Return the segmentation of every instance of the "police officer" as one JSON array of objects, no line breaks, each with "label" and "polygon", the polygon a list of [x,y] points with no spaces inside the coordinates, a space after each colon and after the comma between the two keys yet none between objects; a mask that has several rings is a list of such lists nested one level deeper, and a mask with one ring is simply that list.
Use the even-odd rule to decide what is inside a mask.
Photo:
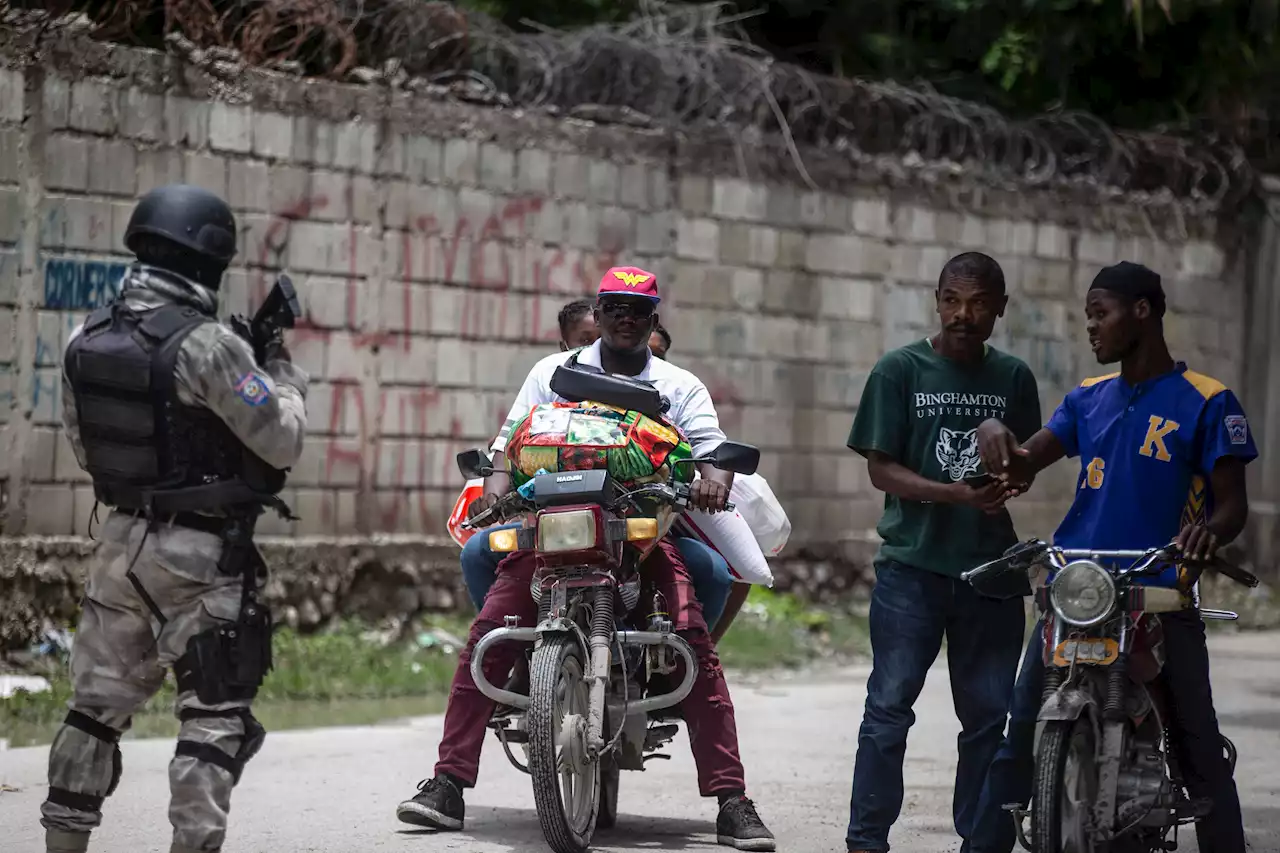
[{"label": "police officer", "polygon": [[232,211],[221,198],[196,186],[168,185],[142,197],[126,229],[125,244],[136,257],[114,302],[93,312],[71,336],[63,362],[63,419],[78,462],[92,477],[96,499],[110,508],[92,564],[70,665],[73,690],[68,713],[50,749],[48,796],[41,809],[48,853],[83,852],[123,771],[118,741],[138,709],[161,688],[167,667],[173,667],[179,693],[176,712],[182,724],[170,766],[172,853],[219,850],[224,840],[232,790],[266,734],[249,709],[270,663],[270,616],[255,594],[265,568],[251,539],[254,522],[267,506],[289,513],[276,496],[303,447],[307,374],[294,366],[278,334],[255,345],[216,318],[219,284],[236,250],[237,230]]}]

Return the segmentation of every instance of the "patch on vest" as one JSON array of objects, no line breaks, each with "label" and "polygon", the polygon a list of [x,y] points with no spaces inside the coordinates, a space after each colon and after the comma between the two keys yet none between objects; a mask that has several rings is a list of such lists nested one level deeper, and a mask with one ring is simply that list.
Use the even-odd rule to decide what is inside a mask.
[{"label": "patch on vest", "polygon": [[1230,442],[1234,445],[1242,445],[1247,443],[1248,439],[1248,430],[1246,418],[1242,415],[1230,415],[1225,418],[1224,423],[1228,432]]},{"label": "patch on vest", "polygon": [[243,376],[236,384],[235,390],[239,397],[250,406],[256,407],[265,403],[271,395],[265,379],[256,372],[251,371]]}]

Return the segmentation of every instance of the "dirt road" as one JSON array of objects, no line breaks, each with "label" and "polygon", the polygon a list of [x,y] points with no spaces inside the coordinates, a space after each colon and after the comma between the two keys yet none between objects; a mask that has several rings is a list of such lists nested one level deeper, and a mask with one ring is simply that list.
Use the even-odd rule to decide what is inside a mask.
[{"label": "dirt road", "polygon": [[[391,850],[407,853],[533,853],[546,849],[539,832],[528,779],[508,765],[496,741],[487,741],[480,786],[468,796],[467,832],[435,835],[398,824],[393,809],[431,769],[442,724],[438,716],[376,726],[273,733],[247,771],[233,801],[232,827],[224,853],[348,853]],[[779,839],[779,851],[822,853],[842,851],[852,764],[868,669],[862,667],[765,683],[736,680],[735,699],[750,792]],[[1280,852],[1280,666],[1275,659],[1280,633],[1213,636],[1214,687],[1223,728],[1239,747],[1238,769],[1251,851]],[[670,762],[653,762],[645,773],[624,773],[618,827],[597,837],[599,853],[640,850],[715,850],[713,805],[696,797],[694,770],[683,735],[672,745]],[[919,705],[906,757],[907,797],[903,818],[890,837],[896,851],[939,853],[959,849],[950,818],[956,733],[945,666],[935,666]],[[90,850],[117,853],[164,853],[168,848],[166,764],[174,748],[169,741],[131,740],[124,743],[124,777]],[[20,789],[0,794],[0,848],[11,853],[42,853],[38,808],[44,794],[47,747],[0,752],[0,783]],[[1196,850],[1194,840],[1183,834],[1179,850]]]}]

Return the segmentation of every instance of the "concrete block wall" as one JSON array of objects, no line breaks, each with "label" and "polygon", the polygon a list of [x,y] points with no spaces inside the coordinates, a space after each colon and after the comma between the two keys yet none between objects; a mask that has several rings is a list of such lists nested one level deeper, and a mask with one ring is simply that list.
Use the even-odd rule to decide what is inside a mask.
[{"label": "concrete block wall", "polygon": [[[663,320],[674,337],[671,359],[697,373],[713,392],[726,433],[764,448],[763,470],[793,518],[793,549],[867,540],[882,505],[859,458],[844,446],[867,371],[883,351],[935,328],[932,288],[946,258],[967,248],[988,251],[1003,264],[1013,297],[994,343],[1026,359],[1040,380],[1046,416],[1070,387],[1095,372],[1082,331],[1082,292],[1099,266],[1123,258],[1148,263],[1165,275],[1171,292],[1170,335],[1179,356],[1230,384],[1239,383],[1243,353],[1244,286],[1228,273],[1225,253],[1211,240],[1175,241],[1088,224],[1087,210],[1067,223],[1054,199],[955,207],[923,192],[850,181],[818,191],[778,177],[747,178],[688,158],[649,131],[613,131],[615,145],[600,145],[577,126],[458,105],[430,107],[450,120],[415,120],[426,109],[410,99],[363,111],[323,107],[326,99],[369,97],[337,85],[308,83],[308,95],[223,98],[213,86],[185,85],[128,70],[121,55],[154,69],[174,60],[114,48],[110,77],[50,65],[0,68],[0,380],[6,453],[6,534],[85,534],[94,499],[60,431],[59,360],[69,332],[87,311],[111,299],[127,260],[121,237],[134,198],[159,183],[182,179],[224,194],[236,209],[242,234],[238,259],[223,288],[223,312],[252,311],[280,269],[290,272],[303,295],[307,320],[288,340],[295,360],[311,373],[310,436],[286,493],[300,522],[265,521],[262,533],[285,535],[404,533],[439,535],[461,484],[453,456],[493,437],[529,365],[557,347],[556,313],[566,300],[592,292],[602,272],[616,262],[650,267],[663,278]],[[1048,535],[1070,497],[1072,471],[1061,465],[1018,510],[1022,533]]]}]

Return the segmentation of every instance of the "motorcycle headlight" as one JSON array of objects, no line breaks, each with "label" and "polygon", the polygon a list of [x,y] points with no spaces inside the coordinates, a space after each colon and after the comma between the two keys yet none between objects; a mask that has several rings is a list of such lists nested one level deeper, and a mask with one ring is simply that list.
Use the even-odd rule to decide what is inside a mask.
[{"label": "motorcycle headlight", "polygon": [[1117,594],[1114,580],[1106,570],[1096,563],[1088,560],[1080,560],[1069,563],[1058,572],[1050,587],[1050,602],[1057,616],[1067,623],[1081,627],[1089,627],[1100,623],[1110,615],[1116,602]]},{"label": "motorcycle headlight", "polygon": [[538,521],[537,549],[542,552],[559,552],[589,549],[596,545],[597,526],[594,513],[589,510],[542,514]]}]

